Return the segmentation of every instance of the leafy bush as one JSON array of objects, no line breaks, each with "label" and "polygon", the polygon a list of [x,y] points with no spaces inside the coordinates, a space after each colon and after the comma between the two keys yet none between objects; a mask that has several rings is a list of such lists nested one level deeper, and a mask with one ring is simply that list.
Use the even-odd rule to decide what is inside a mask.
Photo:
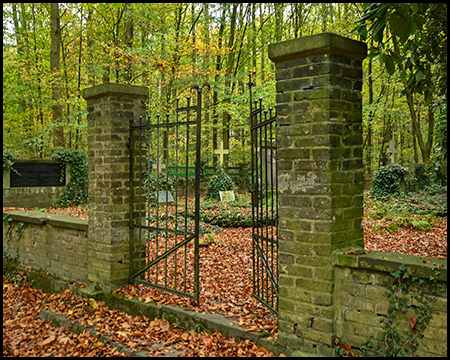
[{"label": "leafy bush", "polygon": [[206,194],[209,199],[214,199],[219,200],[220,198],[219,191],[231,191],[236,189],[234,182],[228,174],[226,174],[222,166],[218,166],[216,174],[211,178],[206,187]]},{"label": "leafy bush", "polygon": [[381,167],[374,175],[372,186],[370,193],[375,199],[381,199],[390,198],[391,196],[400,195],[402,192],[401,187],[401,183],[404,183],[404,177],[408,172],[408,168],[402,166],[398,164],[393,164],[387,166]]},{"label": "leafy bush", "polygon": [[62,161],[67,164],[71,163],[70,182],[66,186],[61,199],[61,205],[65,206],[68,205],[83,205],[87,204],[88,196],[88,158],[86,152],[81,150],[71,150],[66,149],[62,150],[58,150],[51,158]]},{"label": "leafy bush", "polygon": [[425,164],[416,164],[415,163],[414,168],[415,179],[418,186],[418,189],[421,190],[430,185],[431,180],[429,172],[427,170],[427,165]]},{"label": "leafy bush", "polygon": [[8,169],[13,170],[15,173],[20,174],[13,168],[14,162],[13,163],[14,155],[12,152],[5,150],[3,150],[3,171],[8,170]]},{"label": "leafy bush", "polygon": [[252,227],[252,212],[245,208],[239,208],[233,207],[227,204],[217,203],[215,208],[210,210],[202,210],[200,214],[200,218],[203,222],[227,228],[244,227]]}]

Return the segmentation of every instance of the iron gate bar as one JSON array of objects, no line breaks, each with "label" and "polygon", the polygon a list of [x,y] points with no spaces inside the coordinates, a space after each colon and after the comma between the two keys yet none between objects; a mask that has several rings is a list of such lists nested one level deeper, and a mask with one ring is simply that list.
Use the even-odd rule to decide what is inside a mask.
[{"label": "iron gate bar", "polygon": [[147,270],[154,265],[155,265],[160,261],[168,258],[166,257],[184,245],[191,241],[194,237],[194,235],[190,236],[192,237],[187,237],[186,239],[172,247],[171,249],[160,255],[155,259],[149,263],[143,268],[136,273],[135,273],[133,277],[135,277],[141,274],[145,271]]},{"label": "iron gate bar", "polygon": [[[274,130],[276,115],[272,115],[272,108],[263,111],[262,98],[253,101],[252,86],[254,86],[250,75],[249,84],[250,92],[250,111],[252,182],[251,192],[252,196],[252,246],[253,268],[253,296],[274,313],[278,313],[278,244],[277,195],[278,184],[274,162],[273,139],[276,134]],[[270,176],[268,172],[270,168]]]},{"label": "iron gate bar", "polygon": [[273,272],[269,265],[267,258],[264,256],[264,252],[263,250],[258,243],[255,243],[255,245],[262,262],[264,263],[267,273],[268,274],[274,288],[276,288],[276,284],[277,282],[273,274]]},{"label": "iron gate bar", "polygon": [[[197,105],[191,106],[189,96],[185,107],[179,107],[179,98],[177,101],[175,122],[171,122],[167,112],[165,121],[160,119],[160,114],[156,118],[156,124],[150,124],[150,115],[144,123],[140,117],[138,124],[130,119],[130,140],[128,145],[130,150],[130,272],[130,281],[144,284],[190,298],[199,303],[199,263],[200,177],[201,131],[202,89],[210,85],[205,82],[201,87],[195,84],[191,86],[191,90],[197,90]],[[175,209],[174,229],[169,221],[169,202],[165,202],[165,212],[157,199],[153,205],[145,201],[145,225],[133,223],[133,207],[136,199],[134,195],[135,186],[133,172],[135,165],[135,143],[132,131],[139,131],[139,154],[139,169],[140,179],[138,187],[139,194],[138,215],[142,219],[142,208],[141,204],[143,193],[143,147],[147,146],[146,175],[150,180],[151,166],[149,161],[151,157],[151,149],[156,152],[156,198],[161,190],[166,192],[166,200],[169,189],[169,175],[175,177],[175,184],[178,184],[179,173],[169,174],[169,159],[172,163],[171,153],[173,149],[172,140],[169,139],[169,130],[175,127],[175,168],[179,169],[179,139],[181,126],[186,126],[185,137],[181,136],[186,151],[184,179],[188,179],[191,147],[191,136],[195,138],[196,144],[194,151],[195,161],[195,204],[194,231],[188,231],[187,211],[188,207],[188,187],[185,186],[184,219],[184,229],[180,227],[178,212],[179,203],[177,189],[173,205]],[[145,230],[145,252],[148,263],[136,270],[133,263],[134,246],[132,242],[133,236],[133,229],[139,229],[139,239],[143,239],[143,234]],[[187,244],[194,239],[194,264],[193,279],[188,292],[187,283]],[[178,250],[184,247],[184,272],[181,285],[177,281],[179,267],[177,256]],[[172,289],[168,284],[168,258],[172,253],[174,257],[173,266],[170,270],[174,280]],[[196,111],[196,120],[190,120],[190,111]],[[179,114],[185,112],[186,121],[180,121]],[[196,134],[191,134],[190,126],[196,126]],[[164,267],[161,276],[161,284],[158,277],[160,275],[159,266]],[[146,279],[137,279],[142,273],[146,273]],[[165,176],[160,172],[164,164]],[[154,277],[154,283],[150,282],[150,276]],[[154,241],[150,238],[150,234],[155,235]],[[152,217],[147,219],[147,210]],[[155,221],[155,226],[146,221]],[[155,258],[151,260],[153,250],[155,254]],[[151,267],[155,270],[154,274],[150,272]],[[156,135],[156,148],[153,140]],[[184,237],[179,243],[179,236]],[[166,184],[160,184],[164,179]],[[147,197],[151,195],[147,190]],[[152,249],[149,244],[154,244]],[[168,234],[174,234],[169,238]]]}]

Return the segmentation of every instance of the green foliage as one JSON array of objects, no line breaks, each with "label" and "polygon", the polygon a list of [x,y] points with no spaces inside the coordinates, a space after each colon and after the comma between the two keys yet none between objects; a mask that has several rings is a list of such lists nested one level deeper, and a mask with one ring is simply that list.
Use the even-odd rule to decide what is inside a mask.
[{"label": "green foliage", "polygon": [[426,164],[415,164],[414,167],[414,173],[416,182],[419,190],[423,190],[425,187],[430,185],[431,180],[429,172],[427,170]]},{"label": "green foliage", "polygon": [[66,166],[71,165],[70,180],[66,187],[61,199],[61,205],[65,206],[68,205],[83,205],[87,204],[88,196],[88,160],[87,155],[84,151],[78,150],[66,150],[58,150],[52,157],[53,158],[64,162]]},{"label": "green foliage", "polygon": [[434,151],[435,149],[434,158],[434,172],[436,180],[440,182],[442,185],[446,185],[447,159],[447,97],[446,95],[439,98],[437,109],[435,129],[434,132]]},{"label": "green foliage", "polygon": [[417,193],[409,193],[407,197],[405,196],[376,199],[369,195],[364,196],[364,204],[368,222],[373,222],[373,230],[377,232],[394,232],[402,228],[413,228],[423,231],[429,231],[433,230],[433,225],[437,217],[447,217],[447,188],[434,184]]},{"label": "green foliage", "polygon": [[216,174],[212,176],[208,183],[206,187],[206,194],[209,199],[214,199],[219,200],[220,196],[219,191],[229,191],[236,190],[236,186],[231,178],[224,170],[222,166],[218,166],[217,169]]},{"label": "green foliage", "polygon": [[[168,191],[174,194],[175,188],[174,176],[168,176],[163,172],[159,172],[158,174],[156,170],[146,175],[144,179],[144,187],[145,191],[148,196],[150,201],[155,202],[156,200],[156,196],[155,192],[160,191]],[[151,169],[155,161],[150,160],[148,165]]]},{"label": "green foliage", "polygon": [[251,208],[246,208],[236,207],[230,204],[216,203],[214,209],[201,209],[200,217],[203,222],[222,227],[229,228],[237,228],[239,227],[244,228],[252,226],[252,217]]},{"label": "green foliage", "polygon": [[[391,278],[385,278],[385,282],[391,284],[387,287],[389,304],[387,317],[380,319],[383,330],[375,343],[373,337],[363,345],[363,356],[384,356],[388,357],[407,356],[413,356],[416,352],[419,345],[419,339],[423,338],[423,334],[434,314],[438,313],[433,304],[436,300],[436,296],[438,289],[443,293],[446,289],[434,278],[440,274],[439,267],[432,267],[433,274],[428,278],[423,277],[421,273],[417,274],[413,269],[409,271],[403,262],[397,269],[391,270],[390,274]],[[402,327],[402,321],[405,323]]]},{"label": "green foliage", "polygon": [[447,187],[436,184],[431,184],[420,191],[415,193],[409,193],[407,197],[403,197],[393,198],[389,201],[389,205],[393,212],[398,212],[407,211],[412,214],[423,215],[429,215],[445,217],[447,216]]},{"label": "green foliage", "polygon": [[398,164],[395,164],[382,167],[375,173],[370,193],[373,198],[378,199],[388,198],[392,196],[401,194],[401,182],[404,182],[404,176],[408,173],[408,169]]},{"label": "green foliage", "polygon": [[13,153],[9,151],[5,150],[3,150],[3,171],[8,170],[13,170],[16,174],[20,174],[13,168],[14,163],[13,161],[14,157]]}]

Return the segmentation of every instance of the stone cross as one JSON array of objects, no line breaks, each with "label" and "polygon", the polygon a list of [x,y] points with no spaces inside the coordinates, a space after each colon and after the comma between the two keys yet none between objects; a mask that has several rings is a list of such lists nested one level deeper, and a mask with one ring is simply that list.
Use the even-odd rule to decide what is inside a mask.
[{"label": "stone cross", "polygon": [[395,142],[391,140],[389,143],[389,148],[387,150],[391,155],[391,161],[393,165],[395,162],[395,154],[399,151],[395,148],[394,143]]},{"label": "stone cross", "polygon": [[154,163],[152,167],[153,169],[157,169],[159,168],[160,170],[165,169],[166,165],[163,162],[161,158],[158,158],[157,163]]},{"label": "stone cross", "polygon": [[219,149],[215,149],[214,148],[213,153],[219,155],[219,163],[222,167],[224,159],[224,155],[229,153],[229,150],[223,148],[223,141],[220,141],[219,144]]}]

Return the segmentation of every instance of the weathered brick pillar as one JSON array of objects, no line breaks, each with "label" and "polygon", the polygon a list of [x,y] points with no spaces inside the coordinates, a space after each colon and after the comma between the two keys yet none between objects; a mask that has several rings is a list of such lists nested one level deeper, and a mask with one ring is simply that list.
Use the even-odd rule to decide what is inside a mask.
[{"label": "weathered brick pillar", "polygon": [[279,263],[280,269],[279,330],[278,337],[280,344],[288,349],[288,355],[313,354],[323,356],[334,355],[333,342],[335,331],[335,312],[333,308],[334,276],[331,260],[333,250],[345,248],[364,248],[362,224],[363,211],[362,114],[362,61],[366,55],[366,44],[329,33],[325,33],[269,45],[269,57],[276,63],[277,118],[277,156],[279,195]]},{"label": "weathered brick pillar", "polygon": [[130,118],[138,119],[140,115],[145,117],[145,104],[149,90],[145,87],[111,83],[106,83],[83,90],[83,96],[87,102],[88,118],[89,197],[89,222],[88,239],[89,243],[88,280],[105,290],[112,291],[128,282],[130,268],[130,188],[129,161],[130,153],[128,149]]}]

